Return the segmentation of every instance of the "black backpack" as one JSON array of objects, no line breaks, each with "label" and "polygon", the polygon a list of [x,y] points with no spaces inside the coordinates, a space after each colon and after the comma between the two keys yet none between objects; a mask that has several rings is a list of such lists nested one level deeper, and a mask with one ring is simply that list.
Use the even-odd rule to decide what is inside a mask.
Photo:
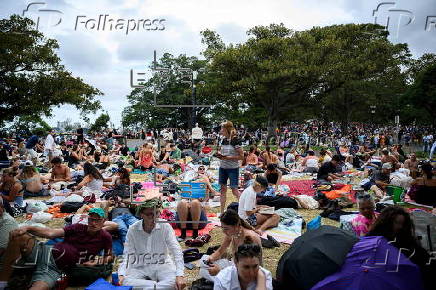
[{"label": "black backpack", "polygon": [[213,290],[214,286],[214,283],[211,281],[207,280],[203,278],[197,280],[192,282],[190,290]]},{"label": "black backpack", "polygon": [[60,212],[63,213],[73,213],[75,212],[84,205],[84,202],[63,202],[60,208]]}]

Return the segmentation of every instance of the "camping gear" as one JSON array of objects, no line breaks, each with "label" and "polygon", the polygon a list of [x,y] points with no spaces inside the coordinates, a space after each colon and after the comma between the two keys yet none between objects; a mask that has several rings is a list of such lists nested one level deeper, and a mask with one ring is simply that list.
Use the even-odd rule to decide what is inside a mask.
[{"label": "camping gear", "polygon": [[283,289],[288,289],[287,285],[293,285],[300,289],[309,289],[317,283],[340,269],[349,251],[358,240],[357,238],[345,231],[333,226],[323,226],[314,230],[308,231],[301,236],[297,238],[287,251],[281,257],[277,267],[277,279],[281,285],[285,285]]},{"label": "camping gear", "polygon": [[394,204],[395,203],[402,202],[404,199],[404,195],[405,191],[402,187],[390,185],[389,184],[386,188],[386,194],[393,197]]},{"label": "camping gear", "polygon": [[411,216],[415,226],[415,235],[420,242],[421,246],[430,252],[436,251],[436,216],[432,214],[422,210],[415,210],[411,212]]},{"label": "camping gear", "polygon": [[341,289],[366,290],[399,289],[412,289],[417,290],[424,289],[419,267],[413,263],[394,246],[389,243],[384,237],[376,236],[362,237],[361,240],[355,244],[350,252],[347,256],[345,262],[339,271],[316,284],[312,289],[313,290]]}]

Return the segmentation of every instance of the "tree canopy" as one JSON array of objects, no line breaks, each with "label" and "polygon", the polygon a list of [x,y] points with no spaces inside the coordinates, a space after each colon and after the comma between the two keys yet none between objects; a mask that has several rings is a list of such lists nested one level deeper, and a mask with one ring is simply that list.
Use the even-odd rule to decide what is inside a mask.
[{"label": "tree canopy", "polygon": [[39,117],[43,115],[50,116],[53,106],[59,106],[63,104],[71,104],[83,112],[95,112],[100,106],[100,102],[94,97],[103,94],[99,90],[83,82],[81,78],[75,77],[65,69],[55,51],[59,48],[57,41],[52,39],[46,39],[42,33],[34,29],[34,24],[31,19],[21,17],[13,14],[9,19],[0,19],[0,123],[11,121],[18,116],[28,116]]}]

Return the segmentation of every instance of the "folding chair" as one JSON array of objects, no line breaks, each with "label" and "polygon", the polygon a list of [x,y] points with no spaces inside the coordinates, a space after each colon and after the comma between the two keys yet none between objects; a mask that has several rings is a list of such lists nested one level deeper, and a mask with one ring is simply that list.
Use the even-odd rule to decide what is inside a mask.
[{"label": "folding chair", "polygon": [[181,198],[188,199],[205,199],[206,197],[206,189],[207,187],[205,183],[182,182],[181,182],[178,186],[182,188],[180,192],[180,194]]}]

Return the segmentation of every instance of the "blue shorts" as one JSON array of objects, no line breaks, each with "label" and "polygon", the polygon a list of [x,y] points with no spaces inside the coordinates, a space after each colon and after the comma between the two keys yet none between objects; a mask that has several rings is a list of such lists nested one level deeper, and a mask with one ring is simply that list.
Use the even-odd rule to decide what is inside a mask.
[{"label": "blue shorts", "polygon": [[[208,220],[205,212],[202,210],[201,212],[199,221],[202,222],[207,222]],[[207,223],[199,223],[198,225],[198,229],[203,229],[206,227]],[[192,223],[187,223],[186,225],[186,229],[192,229]],[[187,221],[192,221],[191,213],[189,211],[188,214]],[[179,217],[177,212],[176,211],[175,217],[175,221],[180,221]],[[179,223],[177,223],[177,227],[180,228],[181,228],[181,224]]]},{"label": "blue shorts", "polygon": [[227,180],[230,179],[230,187],[233,188],[238,188],[239,174],[239,168],[229,168],[231,169],[223,168],[219,168],[219,184],[222,185],[227,186]]},{"label": "blue shorts", "polygon": [[246,218],[247,223],[254,227],[257,226],[257,218],[255,214],[251,214],[253,215],[248,216],[247,220]]}]

